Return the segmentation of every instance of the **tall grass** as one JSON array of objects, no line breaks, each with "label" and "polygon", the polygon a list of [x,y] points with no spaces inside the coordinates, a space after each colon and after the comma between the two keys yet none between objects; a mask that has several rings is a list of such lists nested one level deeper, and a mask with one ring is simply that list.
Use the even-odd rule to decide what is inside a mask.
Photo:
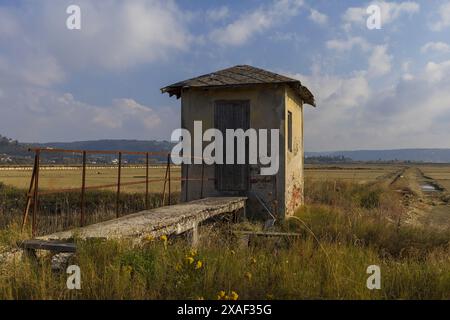
[{"label": "tall grass", "polygon": [[[40,195],[37,220],[37,229],[39,235],[51,233],[79,226],[80,222],[80,209],[81,197],[79,193],[59,193],[59,194]],[[85,224],[90,224],[112,219],[116,217],[116,193],[108,190],[88,190],[85,195]],[[19,223],[23,215],[26,203],[26,191],[10,186],[5,185],[0,182],[0,229],[5,228],[12,223]],[[145,209],[145,194],[141,193],[122,193],[120,197],[119,206],[119,210],[121,215],[137,212]],[[162,195],[153,193],[149,195],[149,207],[154,208],[162,205]],[[179,198],[179,193],[172,193],[172,203],[176,203]]]},{"label": "tall grass", "polygon": [[[235,240],[215,232],[209,235],[209,240],[202,243],[195,254],[183,241],[171,240],[166,244],[160,239],[133,248],[126,241],[84,242],[79,244],[80,249],[73,263],[80,266],[82,274],[82,290],[67,290],[65,273],[51,273],[49,258],[43,259],[37,264],[28,260],[16,262],[14,266],[1,275],[0,299],[193,299],[218,299],[221,291],[230,298],[236,294],[240,299],[450,299],[450,268],[449,251],[444,249],[433,249],[423,258],[410,256],[400,260],[381,257],[376,249],[335,242],[322,242],[320,248],[313,236],[282,245],[275,240],[262,240],[255,246],[248,248],[239,247]],[[371,264],[379,265],[382,273],[382,290],[368,290],[366,286],[366,268]]]},{"label": "tall grass", "polygon": [[[53,273],[50,267],[50,256],[40,259],[38,263],[27,259],[11,261],[8,268],[0,268],[0,299],[238,299],[450,299],[450,236],[448,232],[416,228],[397,222],[403,213],[397,197],[382,187],[329,182],[307,184],[306,196],[308,204],[296,213],[295,217],[276,227],[280,231],[292,231],[300,233],[300,238],[255,239],[249,247],[241,245],[241,241],[232,234],[229,230],[245,226],[224,224],[206,225],[201,228],[200,245],[194,253],[184,238],[150,239],[139,246],[133,246],[127,241],[78,241],[78,251],[72,262],[81,268],[82,290],[66,290],[66,273]],[[381,290],[370,290],[365,286],[368,275],[365,271],[369,265],[378,265],[381,269]],[[0,241],[11,241],[18,233],[0,231]],[[257,229],[258,224],[249,227]]]}]

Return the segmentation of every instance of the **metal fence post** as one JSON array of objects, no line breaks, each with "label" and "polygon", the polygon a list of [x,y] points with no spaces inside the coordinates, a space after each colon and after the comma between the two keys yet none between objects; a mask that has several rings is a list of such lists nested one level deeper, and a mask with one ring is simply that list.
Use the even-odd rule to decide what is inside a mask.
[{"label": "metal fence post", "polygon": [[81,197],[80,223],[80,227],[84,225],[85,215],[85,197],[86,177],[86,151],[83,151],[82,166],[82,178]]},{"label": "metal fence post", "polygon": [[116,204],[116,217],[118,218],[120,214],[120,208],[119,210],[120,202],[121,183],[121,175],[122,157],[122,152],[119,152],[118,167],[118,180],[117,185]]},{"label": "metal fence post", "polygon": [[39,194],[39,177],[40,157],[40,150],[38,149],[37,148],[35,157],[36,165],[35,177],[34,190],[33,202],[34,202],[33,212],[32,227],[32,234],[33,238],[36,234],[37,230],[37,216],[38,212]]},{"label": "metal fence post", "polygon": [[146,153],[146,183],[145,200],[145,206],[147,211],[149,208],[149,198],[148,200],[149,192],[149,159],[149,155],[150,154]]},{"label": "metal fence post", "polygon": [[166,166],[166,170],[164,180],[163,192],[162,201],[162,206],[166,205],[165,204],[166,188],[167,179],[168,175],[168,168],[169,170],[168,166]]},{"label": "metal fence post", "polygon": [[35,182],[35,176],[37,164],[37,161],[36,152],[34,162],[31,179],[29,187],[27,194],[27,200],[25,209],[21,228],[21,232],[23,232],[26,224],[29,213],[30,205],[31,207],[31,202],[33,197],[31,192],[33,191],[33,187]]},{"label": "metal fence post", "polygon": [[171,161],[170,156],[170,152],[167,156],[168,175],[168,205],[171,205],[171,170],[170,163]]}]

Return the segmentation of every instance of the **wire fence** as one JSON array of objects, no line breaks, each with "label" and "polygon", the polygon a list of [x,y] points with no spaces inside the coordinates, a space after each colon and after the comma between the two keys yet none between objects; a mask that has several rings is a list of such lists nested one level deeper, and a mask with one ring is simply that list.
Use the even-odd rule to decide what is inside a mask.
[{"label": "wire fence", "polygon": [[[174,165],[171,162],[170,153],[166,152],[115,151],[89,150],[72,150],[51,148],[32,148],[28,150],[34,153],[34,162],[25,205],[22,222],[22,231],[26,225],[31,211],[31,223],[32,235],[35,236],[37,232],[37,223],[39,211],[39,197],[45,195],[61,193],[76,192],[80,192],[80,207],[79,226],[85,226],[85,199],[86,191],[90,190],[110,188],[116,188],[115,205],[115,213],[117,218],[121,216],[120,207],[120,196],[122,191],[122,187],[133,185],[145,184],[145,209],[149,210],[149,187],[151,183],[159,182],[163,182],[163,189],[161,195],[161,205],[171,205],[172,183],[175,181],[185,181],[185,191],[187,196],[189,181],[196,181],[200,183],[200,198],[203,198],[204,182],[204,162],[202,165],[200,178],[189,178],[189,165],[185,177],[172,177],[171,171]],[[40,172],[43,168],[41,162],[41,158],[43,153],[51,153],[74,154],[81,155],[81,187],[73,188],[45,189],[40,189]],[[88,155],[117,155],[117,164],[111,167],[117,169],[116,183],[94,185],[87,185],[86,180],[86,173],[88,169],[87,162]],[[145,156],[145,164],[138,166],[131,166],[145,169],[145,179],[137,181],[125,182],[122,181],[122,169],[124,168],[123,155],[140,156]],[[165,157],[166,161],[164,178],[149,178],[149,169],[155,165],[150,163],[150,159],[155,157]]]}]

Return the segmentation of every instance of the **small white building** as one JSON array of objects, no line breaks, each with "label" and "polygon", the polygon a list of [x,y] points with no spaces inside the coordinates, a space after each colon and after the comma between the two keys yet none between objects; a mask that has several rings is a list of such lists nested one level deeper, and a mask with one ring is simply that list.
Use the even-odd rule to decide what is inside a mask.
[{"label": "small white building", "polygon": [[[303,204],[304,184],[303,104],[315,105],[314,96],[300,81],[261,69],[245,65],[240,65],[176,83],[160,89],[163,92],[181,99],[181,127],[190,131],[194,137],[194,121],[202,121],[203,131],[213,127],[222,131],[226,129],[279,129],[279,172],[273,176],[261,175],[262,164],[219,164],[208,166],[197,164],[183,164],[182,169],[182,201],[189,201],[203,197],[228,195],[233,196],[241,195],[248,197],[247,213],[254,216],[267,216],[272,214],[282,218],[286,215],[291,215]],[[200,182],[203,173],[203,186]],[[194,181],[186,181],[189,179],[199,179]],[[204,147],[209,143],[204,143]]]}]

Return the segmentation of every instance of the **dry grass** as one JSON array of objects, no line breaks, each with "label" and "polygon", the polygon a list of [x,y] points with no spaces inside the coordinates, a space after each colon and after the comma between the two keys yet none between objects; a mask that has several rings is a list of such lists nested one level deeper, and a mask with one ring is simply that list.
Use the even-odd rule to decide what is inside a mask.
[{"label": "dry grass", "polygon": [[447,192],[450,192],[450,166],[448,165],[425,165],[420,167],[420,168],[425,175],[433,179],[439,183],[439,185],[446,189]]},{"label": "dry grass", "polygon": [[[41,170],[40,175],[39,184],[41,189],[46,190],[50,189],[81,188],[81,168],[72,170]],[[87,170],[86,179],[86,186],[113,184],[117,182],[117,167],[91,169]],[[0,170],[0,182],[21,189],[28,189],[32,173],[31,170],[26,171],[22,170],[4,171]],[[122,167],[121,178],[122,183],[141,181],[145,180],[145,168],[130,168],[126,167]],[[166,169],[163,167],[158,168],[149,168],[149,174],[150,180],[164,179]],[[141,193],[145,191],[145,184],[139,184],[137,185],[123,186],[122,190],[126,193]],[[161,192],[163,188],[163,181],[149,183],[150,192]],[[171,167],[171,176],[179,179],[181,171],[179,167]],[[172,182],[172,190],[176,191],[180,191],[180,182]],[[116,188],[110,188],[106,190],[114,191]]]},{"label": "dry grass", "polygon": [[[396,195],[381,187],[354,184],[346,182],[308,182],[306,196],[309,204],[296,213],[296,217],[276,227],[280,230],[300,232],[301,236],[298,240],[257,240],[249,247],[241,247],[238,240],[230,235],[230,227],[241,227],[257,229],[259,225],[231,226],[226,223],[204,226],[198,252],[191,252],[188,242],[181,238],[171,238],[167,241],[159,239],[150,239],[139,247],[133,247],[126,241],[90,241],[78,243],[79,250],[73,262],[80,266],[82,274],[82,290],[66,290],[66,274],[51,272],[49,258],[44,258],[37,264],[28,260],[18,261],[0,274],[0,299],[217,299],[221,290],[229,298],[238,296],[239,299],[450,299],[450,234],[429,229],[411,228],[396,221],[403,212]],[[382,290],[368,290],[366,286],[366,267],[373,264],[381,266]],[[10,246],[19,235],[12,227],[0,233],[0,242]]]},{"label": "dry grass", "polygon": [[[37,216],[37,223],[38,235],[47,234],[79,226],[80,222],[80,207],[81,197],[79,193],[62,193],[58,194],[43,195],[39,199],[39,212]],[[116,217],[116,192],[105,190],[88,190],[85,196],[85,224],[90,224],[112,219]],[[7,228],[9,224],[20,223],[26,203],[26,191],[0,183],[0,229]],[[120,195],[119,207],[120,215],[134,213],[145,209],[145,194],[141,193],[124,193]],[[161,206],[163,197],[161,191],[158,193],[150,193],[149,198],[149,207],[153,208]],[[177,203],[179,199],[179,192],[171,192],[171,203]]]},{"label": "dry grass", "polygon": [[[381,255],[379,249],[369,243],[362,245],[354,241],[319,238],[320,246],[315,238],[306,235],[298,241],[281,243],[269,240],[261,240],[249,248],[243,248],[223,230],[211,233],[204,231],[205,236],[196,254],[182,239],[169,239],[168,243],[158,239],[146,243],[140,247],[132,247],[126,241],[84,242],[79,244],[79,251],[73,263],[79,265],[82,271],[82,291],[72,291],[65,289],[66,274],[51,272],[49,258],[44,258],[37,264],[29,260],[17,261],[12,268],[0,275],[0,299],[218,299],[221,290],[231,298],[233,290],[240,299],[450,299],[450,253],[447,247],[437,244],[420,252],[424,255],[409,254],[399,257],[388,257]],[[380,265],[382,274],[382,289],[371,291],[366,288],[366,268],[373,264]]]},{"label": "dry grass", "polygon": [[345,164],[333,165],[327,164],[329,165],[306,165],[305,176],[309,180],[328,181],[334,181],[336,180],[362,184],[373,182],[382,177],[394,172],[401,167],[394,165],[386,165],[378,164],[380,165],[368,164]]}]

